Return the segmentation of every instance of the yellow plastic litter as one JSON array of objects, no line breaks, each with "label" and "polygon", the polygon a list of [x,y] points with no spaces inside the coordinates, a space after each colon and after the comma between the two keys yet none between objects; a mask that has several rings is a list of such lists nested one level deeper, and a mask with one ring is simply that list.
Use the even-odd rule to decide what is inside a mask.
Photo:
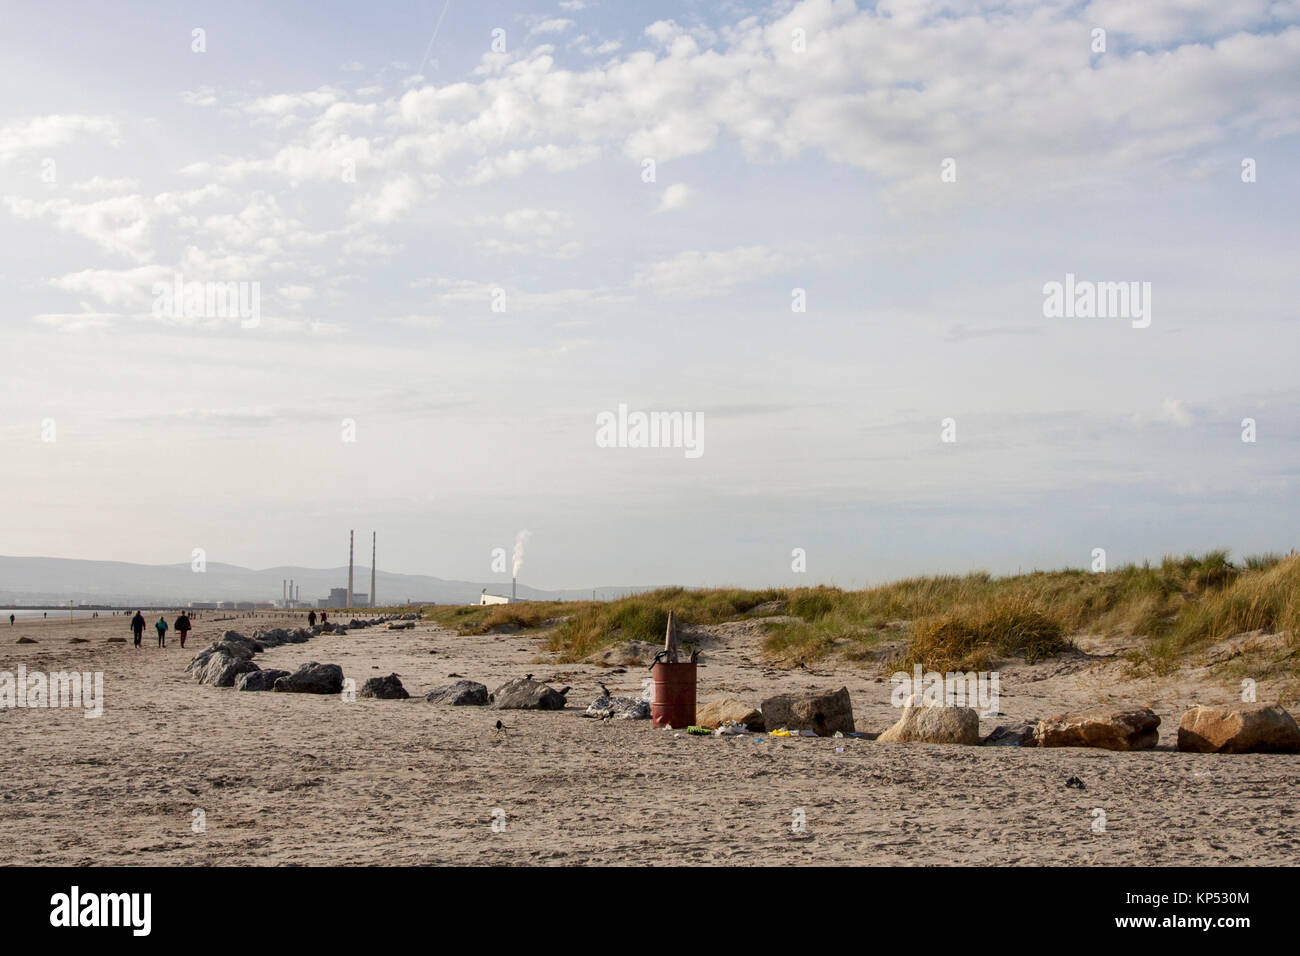
[{"label": "yellow plastic litter", "polygon": [[791,737],[796,735],[783,728],[781,728],[770,732],[769,736],[778,737]]}]

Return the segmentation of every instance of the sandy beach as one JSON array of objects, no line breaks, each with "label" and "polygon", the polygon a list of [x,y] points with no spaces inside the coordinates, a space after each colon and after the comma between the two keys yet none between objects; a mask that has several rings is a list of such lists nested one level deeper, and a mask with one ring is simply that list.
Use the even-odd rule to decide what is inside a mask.
[{"label": "sandy beach", "polygon": [[[1300,851],[1293,794],[1300,777],[1300,755],[1189,755],[1172,751],[1180,714],[1193,703],[1232,703],[1236,686],[1188,669],[1158,681],[1125,681],[1116,641],[1077,639],[1078,650],[1034,665],[1012,664],[1002,669],[1002,717],[980,721],[983,734],[1000,724],[1114,700],[1150,705],[1162,718],[1160,747],[1146,752],[881,743],[865,739],[698,737],[652,727],[649,721],[597,721],[579,716],[604,682],[617,692],[638,692],[646,669],[547,662],[537,633],[463,637],[423,621],[413,630],[364,629],[269,649],[256,657],[260,666],[292,669],[309,660],[338,664],[357,684],[396,671],[413,697],[406,702],[257,692],[198,685],[183,670],[195,653],[225,632],[304,623],[278,611],[230,620],[200,619],[185,651],[172,639],[166,649],[106,642],[127,635],[127,618],[23,622],[4,629],[0,669],[103,671],[104,715],[89,720],[77,709],[0,709],[0,825],[9,836],[6,863],[75,865],[564,864],[691,863],[941,865],[964,864],[1291,864]],[[896,720],[887,677],[863,666],[778,670],[760,662],[760,620],[696,629],[704,644],[699,696],[758,700],[774,693],[848,687],[859,731],[879,732]],[[495,687],[527,673],[573,688],[565,712],[526,712],[427,704],[422,695],[460,675]],[[797,808],[808,821],[802,834],[791,828]],[[1105,814],[1105,832],[1092,830],[1098,807]],[[492,828],[496,810],[504,811],[505,830]],[[1260,683],[1261,702],[1277,690]],[[1064,786],[1078,776],[1085,790]]]}]

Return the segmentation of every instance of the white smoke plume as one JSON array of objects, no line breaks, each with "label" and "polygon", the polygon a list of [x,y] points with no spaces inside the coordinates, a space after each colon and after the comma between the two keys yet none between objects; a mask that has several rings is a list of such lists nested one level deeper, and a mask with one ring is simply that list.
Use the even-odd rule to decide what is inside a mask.
[{"label": "white smoke plume", "polygon": [[524,529],[519,532],[514,543],[513,554],[512,577],[517,577],[523,564],[525,546],[527,541],[531,536],[531,531]]}]

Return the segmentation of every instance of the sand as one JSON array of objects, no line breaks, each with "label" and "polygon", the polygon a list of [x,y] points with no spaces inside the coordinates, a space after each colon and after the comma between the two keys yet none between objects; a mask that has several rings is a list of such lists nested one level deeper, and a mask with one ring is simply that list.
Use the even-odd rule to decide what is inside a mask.
[{"label": "sand", "polygon": [[[412,694],[410,702],[276,694],[199,686],[182,672],[193,654],[230,627],[243,631],[301,622],[278,612],[220,622],[210,611],[183,652],[175,641],[157,650],[151,628],[140,650],[104,639],[128,634],[126,618],[0,624],[0,670],[103,670],[104,716],[86,720],[79,710],[0,710],[0,828],[5,834],[5,863],[78,865],[565,864],[685,863],[950,865],[957,864],[1293,864],[1300,852],[1295,788],[1300,779],[1300,755],[1185,755],[1165,749],[1142,753],[896,744],[850,739],[699,738],[654,728],[646,721],[595,721],[578,716],[604,680],[614,691],[637,692],[645,669],[546,663],[537,635],[460,636],[426,623],[406,632],[374,628],[272,649],[257,656],[260,666],[291,669],[308,660],[337,663],[356,681],[396,671]],[[1117,642],[1081,638],[1079,651],[1035,665],[1001,669],[1002,718],[982,720],[980,729],[1114,700],[1150,704],[1162,718],[1161,747],[1171,747],[1185,706],[1239,700],[1236,684],[1191,670],[1156,681],[1124,681]],[[760,665],[761,624],[748,621],[711,628],[700,676],[701,699],[728,695],[755,702],[774,693],[849,687],[859,730],[881,731],[896,719],[887,678],[858,664],[779,670]],[[569,711],[531,713],[427,704],[422,694],[461,675],[494,687],[528,672],[572,687]],[[1085,782],[1084,791],[1064,786],[1073,775]],[[203,811],[205,827],[194,832],[195,809]],[[807,827],[795,832],[796,809]],[[1260,701],[1274,689],[1260,682]],[[38,644],[14,644],[25,633]]]}]

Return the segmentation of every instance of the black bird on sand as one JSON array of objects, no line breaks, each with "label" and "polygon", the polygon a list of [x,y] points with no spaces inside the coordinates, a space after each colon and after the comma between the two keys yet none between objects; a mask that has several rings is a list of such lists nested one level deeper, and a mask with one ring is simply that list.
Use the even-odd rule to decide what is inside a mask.
[{"label": "black bird on sand", "polygon": [[527,673],[529,674],[526,674],[524,679],[527,680],[532,680],[533,678],[533,674],[531,673]]},{"label": "black bird on sand", "polygon": [[507,726],[503,724],[501,720],[498,719],[495,724],[495,730],[503,732],[507,730]]},{"label": "black bird on sand", "polygon": [[602,695],[608,698],[613,696],[607,686],[602,682],[598,682]]}]

